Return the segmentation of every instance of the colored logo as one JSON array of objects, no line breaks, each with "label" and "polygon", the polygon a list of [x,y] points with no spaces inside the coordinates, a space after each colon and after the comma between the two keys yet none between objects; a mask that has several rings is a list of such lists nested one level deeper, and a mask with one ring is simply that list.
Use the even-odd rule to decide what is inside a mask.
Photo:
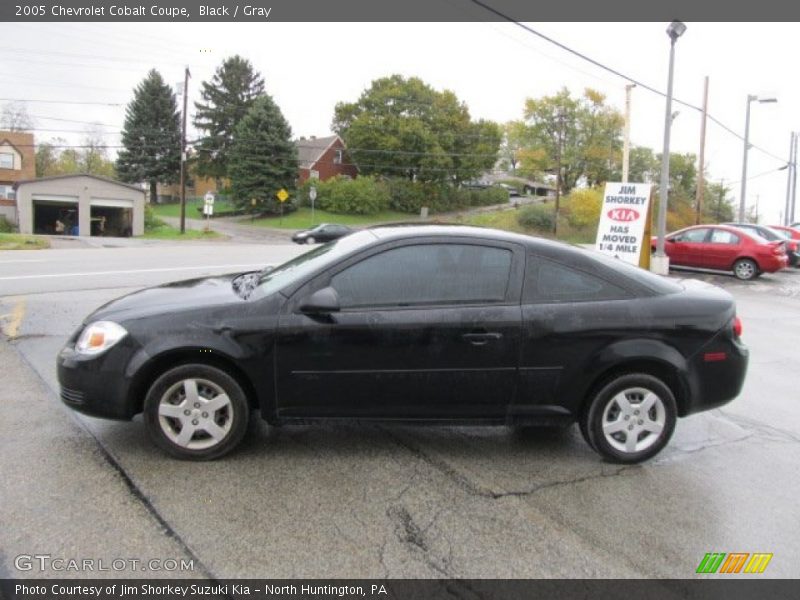
[{"label": "colored logo", "polygon": [[741,573],[754,574],[759,574],[764,572],[773,556],[773,553],[706,553],[697,568],[696,573],[703,574],[737,574]]},{"label": "colored logo", "polygon": [[625,222],[629,222],[638,220],[640,215],[636,210],[629,208],[619,208],[610,210],[607,214],[609,218],[615,221]]}]

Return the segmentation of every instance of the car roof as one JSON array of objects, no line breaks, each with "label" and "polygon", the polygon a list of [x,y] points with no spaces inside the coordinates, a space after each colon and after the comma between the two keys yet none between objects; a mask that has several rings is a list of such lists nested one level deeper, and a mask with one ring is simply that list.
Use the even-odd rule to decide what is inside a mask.
[{"label": "car roof", "polygon": [[370,227],[369,230],[377,237],[381,239],[394,239],[433,236],[469,237],[477,239],[488,239],[518,243],[529,245],[541,243],[562,246],[567,245],[561,243],[512,232],[489,228],[456,224],[438,223],[423,224],[419,223],[394,223]]}]

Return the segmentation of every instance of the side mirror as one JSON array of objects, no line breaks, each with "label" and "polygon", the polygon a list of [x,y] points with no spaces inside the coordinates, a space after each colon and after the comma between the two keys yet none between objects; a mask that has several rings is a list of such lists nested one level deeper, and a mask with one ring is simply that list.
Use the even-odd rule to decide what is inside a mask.
[{"label": "side mirror", "polygon": [[331,287],[326,287],[315,292],[301,302],[299,309],[301,312],[308,315],[314,315],[327,314],[340,311],[339,299],[336,290]]}]

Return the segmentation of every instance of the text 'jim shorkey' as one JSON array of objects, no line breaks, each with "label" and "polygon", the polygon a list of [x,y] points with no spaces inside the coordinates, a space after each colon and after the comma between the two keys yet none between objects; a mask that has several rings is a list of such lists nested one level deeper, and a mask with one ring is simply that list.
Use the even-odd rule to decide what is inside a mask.
[{"label": "text 'jim shorkey'", "polygon": [[697,568],[696,573],[703,574],[737,574],[741,573],[754,574],[759,574],[764,572],[774,555],[770,553],[706,553],[704,557]]}]

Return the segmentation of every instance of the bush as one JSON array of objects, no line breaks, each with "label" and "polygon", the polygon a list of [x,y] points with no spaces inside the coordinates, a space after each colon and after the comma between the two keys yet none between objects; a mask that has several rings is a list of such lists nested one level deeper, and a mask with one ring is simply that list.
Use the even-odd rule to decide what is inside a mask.
[{"label": "bush", "polygon": [[551,233],[554,227],[555,217],[554,205],[546,204],[535,204],[524,207],[518,211],[517,220],[520,226],[526,229],[544,233]]},{"label": "bush", "polygon": [[373,214],[387,210],[390,204],[389,191],[385,183],[373,177],[365,176],[352,179],[341,177],[336,177],[326,181],[308,180],[299,189],[294,203],[295,207],[310,206],[310,201],[308,195],[309,189],[313,185],[317,191],[315,206],[326,211],[343,214]]},{"label": "bush", "polygon": [[5,215],[0,215],[0,233],[10,233],[14,231],[14,229],[10,223],[6,219]]},{"label": "bush", "polygon": [[144,215],[144,227],[145,231],[151,231],[160,227],[163,227],[166,223],[160,218],[156,217],[150,204],[145,204]]},{"label": "bush", "polygon": [[597,188],[585,188],[583,189],[574,189],[565,199],[565,215],[570,225],[577,228],[582,228],[591,225],[598,225],[603,199],[603,194],[601,190]]},{"label": "bush", "polygon": [[502,188],[494,186],[484,189],[474,189],[460,188],[445,184],[418,182],[414,182],[404,179],[390,179],[388,183],[391,198],[390,207],[396,211],[419,214],[421,207],[428,207],[431,213],[440,213],[454,211],[473,207],[506,204],[508,200],[508,193]]}]

